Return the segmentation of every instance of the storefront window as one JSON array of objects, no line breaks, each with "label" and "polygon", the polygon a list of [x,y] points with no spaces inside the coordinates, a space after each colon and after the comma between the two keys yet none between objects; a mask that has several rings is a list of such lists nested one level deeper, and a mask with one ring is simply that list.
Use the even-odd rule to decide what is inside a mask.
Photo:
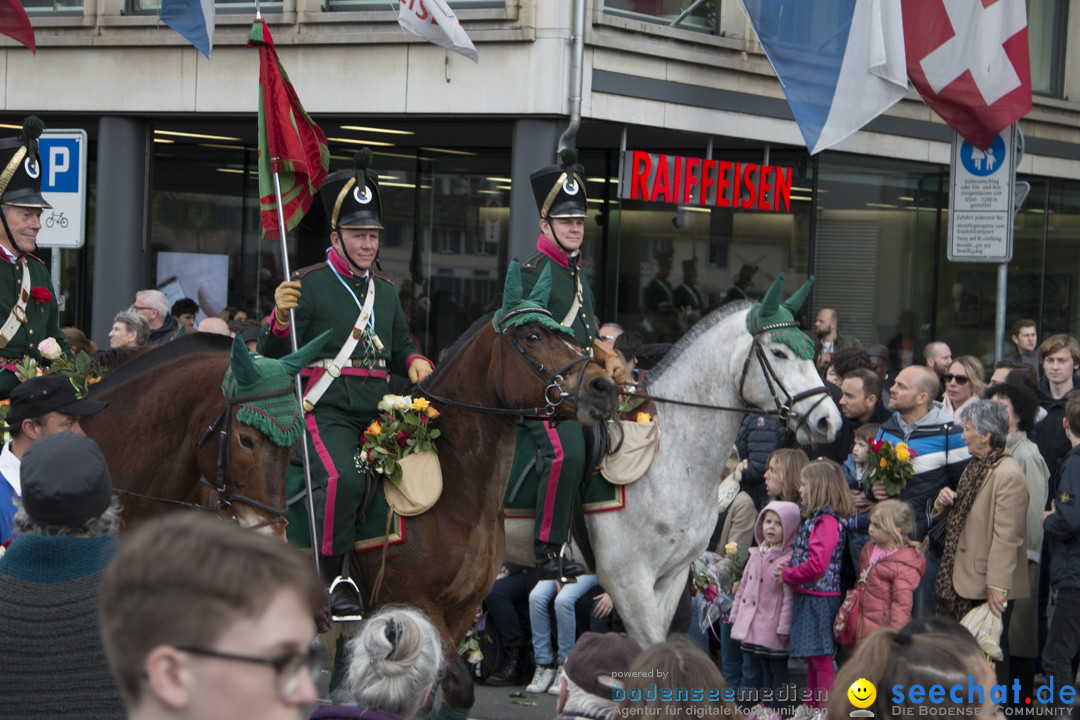
[{"label": "storefront window", "polygon": [[[647,342],[674,342],[703,315],[731,300],[746,298],[760,299],[779,273],[785,273],[785,289],[790,293],[807,278],[811,212],[812,166],[803,154],[773,152],[770,165],[792,169],[790,207],[775,211],[749,210],[624,199],[612,224],[617,233],[610,240],[618,249],[617,301],[600,321],[617,322],[626,329],[641,332]],[[716,152],[713,157],[734,163],[762,163],[762,152]]]},{"label": "storefront window", "polygon": [[942,278],[936,278],[935,257],[944,266],[943,234],[947,202],[944,187],[948,173],[937,166],[898,162],[887,163],[878,158],[828,154],[820,158],[813,270],[816,279],[809,316],[811,321],[822,307],[837,309],[840,333],[858,338],[864,346],[880,343],[889,346],[891,368],[921,361],[922,348],[932,339],[946,340],[958,355],[968,343],[948,340],[942,334],[958,332],[958,313],[947,290],[943,299],[935,288],[951,287],[959,270],[972,271],[972,265],[941,272]]}]

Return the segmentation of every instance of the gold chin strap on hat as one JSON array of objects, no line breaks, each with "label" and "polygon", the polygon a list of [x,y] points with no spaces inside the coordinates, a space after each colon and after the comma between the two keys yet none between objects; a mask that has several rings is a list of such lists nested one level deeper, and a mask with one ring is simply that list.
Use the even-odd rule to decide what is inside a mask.
[{"label": "gold chin strap on hat", "polygon": [[19,147],[3,171],[0,175],[0,197],[5,192],[10,182],[17,169],[22,162],[27,153],[26,145]]},{"label": "gold chin strap on hat", "polygon": [[340,214],[341,208],[348,193],[357,182],[355,177],[350,177],[343,186],[336,199],[333,209],[331,220],[331,228],[337,230],[338,221]]}]

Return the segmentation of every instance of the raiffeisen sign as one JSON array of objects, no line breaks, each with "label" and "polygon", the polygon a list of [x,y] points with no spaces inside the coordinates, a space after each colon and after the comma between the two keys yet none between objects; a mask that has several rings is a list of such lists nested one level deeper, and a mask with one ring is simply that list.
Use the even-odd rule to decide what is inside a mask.
[{"label": "raiffeisen sign", "polygon": [[775,166],[648,153],[636,150],[627,150],[624,155],[624,176],[620,185],[620,199],[766,211],[790,211],[792,169]]}]

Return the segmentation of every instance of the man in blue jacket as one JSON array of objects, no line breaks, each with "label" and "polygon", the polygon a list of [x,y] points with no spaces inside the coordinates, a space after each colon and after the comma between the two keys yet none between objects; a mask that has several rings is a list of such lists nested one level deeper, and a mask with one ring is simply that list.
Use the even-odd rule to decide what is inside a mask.
[{"label": "man in blue jacket", "polygon": [[[890,392],[890,407],[895,413],[883,423],[876,439],[888,441],[894,445],[904,441],[912,451],[912,465],[914,473],[899,497],[911,505],[914,513],[915,527],[910,537],[914,540],[922,540],[931,525],[931,514],[935,498],[944,486],[954,488],[971,457],[962,436],[963,426],[954,424],[952,415],[934,401],[938,386],[937,374],[930,368],[925,366],[908,366],[899,373]],[[933,616],[937,607],[934,589],[940,559],[931,549],[926,552],[927,570],[915,593],[913,611],[913,617]],[[870,499],[880,501],[888,498],[883,483],[877,482],[869,489]]]}]

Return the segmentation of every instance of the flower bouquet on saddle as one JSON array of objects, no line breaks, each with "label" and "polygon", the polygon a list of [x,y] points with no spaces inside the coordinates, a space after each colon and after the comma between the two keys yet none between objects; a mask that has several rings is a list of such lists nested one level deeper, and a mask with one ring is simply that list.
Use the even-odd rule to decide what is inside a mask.
[{"label": "flower bouquet on saddle", "polygon": [[706,633],[716,621],[729,622],[729,616],[736,589],[735,585],[741,578],[749,556],[747,548],[741,548],[734,542],[729,542],[725,547],[725,552],[723,556],[707,551],[691,564],[691,580],[692,592],[701,597],[697,607],[697,620],[701,630]]},{"label": "flower bouquet on saddle", "polygon": [[868,464],[865,478],[867,483],[871,485],[876,482],[882,482],[889,497],[897,497],[903,491],[914,472],[911,461],[916,455],[915,451],[911,450],[906,443],[901,442],[894,445],[887,440],[872,440],[868,440]]},{"label": "flower bouquet on saddle", "polygon": [[[32,378],[47,374],[61,374],[70,378],[80,397],[86,393],[90,385],[99,381],[108,373],[108,369],[103,367],[86,352],[81,351],[73,357],[65,352],[54,338],[48,337],[39,344],[38,349],[41,360],[29,355],[24,355],[22,359],[14,363],[17,374],[22,382]],[[0,404],[0,423],[5,422],[8,409],[8,403]]]},{"label": "flower bouquet on saddle", "polygon": [[431,426],[431,422],[439,417],[439,413],[425,397],[414,398],[407,396],[385,395],[378,405],[381,414],[365,431],[362,445],[357,452],[356,461],[360,469],[368,468],[375,473],[383,475],[397,485],[401,483],[402,471],[401,462],[406,457],[426,452],[437,453],[435,441],[441,434],[440,430]]}]

